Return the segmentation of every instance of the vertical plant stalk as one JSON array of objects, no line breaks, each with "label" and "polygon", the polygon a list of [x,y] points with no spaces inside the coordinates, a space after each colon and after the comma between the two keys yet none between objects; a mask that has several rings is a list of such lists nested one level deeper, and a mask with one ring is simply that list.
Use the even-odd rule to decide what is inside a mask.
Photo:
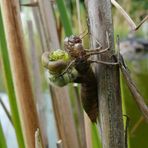
[{"label": "vertical plant stalk", "polygon": [[18,144],[20,148],[24,148],[25,147],[24,142],[22,131],[20,120],[17,104],[16,99],[16,97],[14,89],[14,85],[13,83],[11,70],[10,65],[10,61],[9,61],[7,45],[6,40],[4,29],[2,18],[1,9],[0,12],[0,47],[2,56],[3,66],[5,77],[7,90],[9,98],[10,107],[11,111],[11,115],[13,123],[15,130],[16,135]]},{"label": "vertical plant stalk", "polygon": [[41,122],[45,120],[46,120],[44,108],[43,110],[43,106],[45,101],[43,98],[44,98],[42,94],[41,89],[40,70],[38,61],[37,56],[35,42],[33,28],[34,30],[33,25],[31,20],[28,20],[27,23],[28,28],[29,42],[29,48],[31,56],[32,66],[32,72],[34,77],[33,78],[33,83],[34,89],[35,101],[37,105],[37,109],[39,117],[40,126],[43,140],[44,145],[48,145],[47,138],[47,122]]},{"label": "vertical plant stalk", "polygon": [[87,148],[92,148],[92,139],[91,135],[92,137],[91,132],[91,122],[87,114],[84,112],[84,116],[85,128],[86,138],[86,142]]},{"label": "vertical plant stalk", "polygon": [[[35,24],[37,28],[38,32],[41,45],[41,50],[44,51],[46,50],[44,49],[47,49],[45,41],[44,32],[43,34],[43,29],[40,27],[42,26],[42,22],[40,21],[39,14],[40,16],[39,9],[39,5],[36,6],[38,7],[32,7],[33,17],[34,15]],[[30,0],[31,3],[35,2],[33,1],[35,0]]]},{"label": "vertical plant stalk", "polygon": [[10,1],[4,0],[0,1],[4,23],[8,48],[9,58],[10,56],[10,62],[12,70],[12,75],[14,83],[14,87],[16,92],[16,96],[19,110],[21,114],[21,117],[23,132],[25,139],[25,144],[27,148],[34,148],[35,146],[35,140],[34,135],[36,130],[39,126],[37,114],[32,90],[26,61],[25,52],[25,46],[23,40],[23,33],[22,31],[20,19],[19,4],[17,0],[8,0]]},{"label": "vertical plant stalk", "polygon": [[79,94],[79,90],[77,85],[74,84],[74,88],[73,86],[74,90],[76,99],[76,104],[77,108],[76,108],[78,113],[79,127],[79,133],[78,131],[79,137],[79,143],[80,143],[82,148],[85,147],[83,148],[87,148],[87,142],[91,140],[90,139],[86,139],[86,138],[88,135],[88,134],[86,135],[85,123],[84,120],[85,119],[84,114],[85,116],[83,109],[81,99]]},{"label": "vertical plant stalk", "polygon": [[39,9],[40,17],[42,24],[43,29],[45,37],[48,50],[54,49],[58,49],[60,45],[59,43],[57,31],[56,26],[56,24],[54,20],[54,15],[52,10],[51,1],[45,0],[40,0],[38,1]]},{"label": "vertical plant stalk", "polygon": [[[58,88],[50,87],[50,89],[52,100],[54,110],[59,137],[62,141],[62,144],[64,148],[75,148],[79,147],[76,132],[73,115],[68,96],[67,88]],[[59,49],[60,47],[59,41],[57,35],[57,31],[54,18],[53,11],[51,6],[51,2],[48,1],[50,0],[39,0],[39,6],[40,16],[43,21],[44,31],[45,38],[48,49],[49,50]],[[50,45],[48,44],[50,41]]]},{"label": "vertical plant stalk", "polygon": [[[98,80],[98,89],[99,115],[101,132],[102,142],[103,148],[123,148],[125,147],[124,136],[124,132],[122,114],[121,96],[120,93],[119,71],[119,66],[113,66],[99,65],[96,73]],[[98,41],[102,44],[103,48],[104,48],[108,47],[107,42],[106,32],[108,32],[109,36],[110,47],[110,51],[101,55],[98,59],[101,60],[109,62],[115,61],[111,58],[110,54],[111,55],[115,52],[114,49],[114,44],[113,29],[111,11],[111,4],[110,0],[86,0],[86,4],[88,11],[88,12],[90,31],[93,36],[95,36],[96,40],[93,40],[91,45],[93,49],[97,47],[96,39]]]},{"label": "vertical plant stalk", "polygon": [[50,91],[52,96],[53,108],[54,106],[54,111],[56,119],[57,127],[58,127],[59,139],[63,140],[62,141],[62,144],[64,148],[79,148],[79,146],[76,131],[74,123],[74,121],[70,104],[70,101],[68,99],[68,94],[66,90],[66,88],[60,89],[62,88],[56,88],[56,91],[55,89],[50,87]]}]

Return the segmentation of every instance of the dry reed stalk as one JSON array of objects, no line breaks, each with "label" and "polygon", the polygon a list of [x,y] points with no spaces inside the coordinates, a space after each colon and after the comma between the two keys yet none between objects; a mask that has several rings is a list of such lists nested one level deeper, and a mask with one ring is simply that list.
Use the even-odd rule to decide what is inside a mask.
[{"label": "dry reed stalk", "polygon": [[42,20],[42,25],[44,32],[45,37],[47,46],[48,49],[46,50],[57,49],[58,49],[60,45],[59,43],[58,36],[57,32],[56,25],[54,18],[54,15],[52,10],[51,1],[45,0],[38,0],[39,10],[40,16],[41,22]]},{"label": "dry reed stalk", "polygon": [[37,105],[37,109],[39,117],[40,126],[43,140],[43,142],[45,146],[48,145],[47,135],[47,131],[46,126],[47,128],[47,122],[42,122],[46,120],[44,108],[43,107],[45,103],[43,102],[45,101],[42,93],[41,82],[40,70],[38,60],[37,54],[36,51],[37,53],[35,42],[33,28],[34,30],[33,25],[31,20],[27,21],[28,30],[29,44],[29,48],[31,57],[32,67],[33,81],[34,91],[35,101]]},{"label": "dry reed stalk", "polygon": [[68,99],[68,94],[66,90],[66,88],[60,89],[62,88],[50,88],[51,92],[53,104],[56,120],[57,125],[59,134],[59,139],[61,139],[64,148],[79,148],[78,140],[74,123],[73,115],[72,114],[72,110],[70,104],[69,97]]},{"label": "dry reed stalk", "polygon": [[[123,148],[125,147],[124,136],[124,132],[122,114],[121,97],[120,92],[119,71],[119,67],[117,66],[111,66],[99,65],[96,74],[98,78],[98,87],[99,115],[100,121],[102,142],[103,148]],[[109,35],[110,49],[107,53],[100,55],[99,59],[105,61],[110,62],[114,62],[114,58],[113,60],[110,55],[111,55],[115,52],[114,49],[114,44],[113,29],[111,11],[111,4],[110,0],[86,0],[86,4],[88,11],[88,12],[90,31],[93,36],[97,39],[91,41],[92,48],[96,48],[97,45],[96,40],[103,44],[102,45],[104,49],[108,46],[107,42],[106,31]]]},{"label": "dry reed stalk", "polygon": [[92,143],[91,130],[91,122],[89,118],[85,112],[84,113],[84,118],[85,124],[86,138],[86,142],[87,148],[92,148]]},{"label": "dry reed stalk", "polygon": [[[59,87],[53,88],[55,87],[50,87],[50,91],[51,93],[53,106],[58,130],[59,138],[60,139],[62,140],[62,144],[64,148],[77,148],[79,147],[78,140],[75,127],[73,115],[68,95],[67,87],[63,88],[57,88]],[[40,18],[42,21],[42,22],[46,43],[47,46],[50,51],[55,49],[59,49],[60,48],[58,38],[57,31],[55,23],[54,16],[52,11],[52,7],[50,1],[46,0],[39,0],[38,3],[39,4]]]},{"label": "dry reed stalk", "polygon": [[[85,127],[85,124],[89,125],[88,124],[84,122],[89,120],[83,120],[85,119],[84,116],[84,111],[83,109],[81,100],[78,87],[77,84],[74,84],[73,88],[74,88],[75,95],[76,99],[75,100],[76,108],[78,116],[79,125],[78,128],[79,128],[78,131],[79,138],[79,142],[82,148],[87,148],[87,141],[91,139],[87,138],[87,135],[89,135],[85,133],[87,132],[88,134],[88,132],[84,130],[89,129]],[[89,130],[90,132],[90,129]]]},{"label": "dry reed stalk", "polygon": [[21,118],[23,130],[23,132],[25,139],[25,144],[27,148],[34,148],[35,146],[35,140],[34,135],[36,130],[39,126],[37,114],[32,90],[26,61],[25,52],[25,45],[24,45],[22,28],[20,19],[19,4],[17,0],[1,0],[0,2],[2,11],[2,15],[3,17],[6,36],[8,48],[9,58],[10,56],[10,62],[12,70],[12,74],[14,83],[14,87],[16,92],[16,96],[19,110],[21,114]]},{"label": "dry reed stalk", "polygon": [[[41,45],[41,50],[43,51],[47,50],[45,39],[43,29],[41,28],[42,24],[42,21],[40,20],[39,5],[35,6],[37,7],[32,7],[33,14],[35,22],[35,24],[37,28],[39,35],[40,40],[41,42],[40,41]],[[31,3],[35,2],[33,1],[35,0],[30,0]]]}]

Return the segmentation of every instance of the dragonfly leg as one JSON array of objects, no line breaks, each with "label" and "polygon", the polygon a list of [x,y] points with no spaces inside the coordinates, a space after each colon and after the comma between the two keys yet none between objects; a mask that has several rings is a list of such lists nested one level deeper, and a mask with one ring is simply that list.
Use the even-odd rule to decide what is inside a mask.
[{"label": "dragonfly leg", "polygon": [[94,60],[89,60],[87,61],[91,63],[89,64],[94,63],[102,64],[109,65],[119,65],[119,63],[117,62],[108,62],[102,61],[96,60],[98,61]]},{"label": "dragonfly leg", "polygon": [[91,35],[94,40],[95,38],[95,40],[98,45],[99,46],[95,49],[92,49],[88,51],[98,50],[102,49],[102,45],[101,44],[96,38],[93,34],[90,33],[90,35]]},{"label": "dragonfly leg", "polygon": [[79,34],[79,37],[82,39],[89,33],[87,28],[85,28],[84,31]]},{"label": "dragonfly leg", "polygon": [[[101,42],[100,44],[97,40],[97,42],[101,45],[97,48],[96,49],[92,49],[88,50],[89,49],[85,50],[87,52],[87,56],[96,55],[94,54],[99,54],[107,52],[110,48],[109,37],[108,32],[106,32],[107,44],[107,48],[103,49],[102,48]],[[100,50],[101,49],[103,50]]]},{"label": "dragonfly leg", "polygon": [[63,72],[56,77],[58,77],[63,76],[68,70],[75,62],[75,60],[72,60]]}]

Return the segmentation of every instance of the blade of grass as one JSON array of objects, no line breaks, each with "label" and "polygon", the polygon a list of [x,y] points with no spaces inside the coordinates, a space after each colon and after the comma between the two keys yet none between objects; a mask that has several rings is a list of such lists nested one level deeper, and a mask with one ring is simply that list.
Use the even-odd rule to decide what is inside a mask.
[{"label": "blade of grass", "polygon": [[[101,135],[102,147],[105,148],[124,148],[124,132],[122,114],[121,99],[120,90],[119,71],[119,67],[110,67],[103,65],[98,65],[96,69],[96,75],[98,82],[98,98],[99,118],[101,131]],[[109,61],[113,61],[113,59],[109,56],[107,55],[115,53],[114,49],[113,30],[112,18],[111,9],[111,5],[110,0],[88,0],[87,2],[86,0],[86,5],[88,13],[90,32],[94,37],[95,35],[95,41],[92,37],[91,46],[91,48],[96,48],[96,41],[100,42],[104,49],[107,45],[106,33],[107,31],[109,35],[109,39],[110,49],[107,53],[100,55],[97,60],[99,59]]]},{"label": "blade of grass", "polygon": [[98,130],[95,124],[91,124],[91,128],[92,138],[92,147],[95,148],[101,148],[101,143],[98,133],[99,135]]},{"label": "blade of grass", "polygon": [[72,34],[72,28],[68,15],[66,7],[63,0],[56,0],[57,6],[60,14],[60,18],[64,28],[65,34],[68,36]]},{"label": "blade of grass", "polygon": [[2,57],[4,71],[5,75],[7,90],[8,93],[10,106],[11,110],[12,118],[14,125],[15,130],[17,138],[18,144],[20,148],[25,148],[24,141],[22,133],[21,125],[19,117],[18,109],[17,107],[16,98],[14,90],[13,82],[12,77],[10,66],[10,64],[9,60],[7,47],[5,35],[4,30],[2,19],[1,10],[0,11],[0,38],[1,36],[0,41],[0,46]]},{"label": "blade of grass", "polygon": [[3,148],[7,148],[6,141],[3,131],[1,124],[1,121],[0,123],[0,147]]}]

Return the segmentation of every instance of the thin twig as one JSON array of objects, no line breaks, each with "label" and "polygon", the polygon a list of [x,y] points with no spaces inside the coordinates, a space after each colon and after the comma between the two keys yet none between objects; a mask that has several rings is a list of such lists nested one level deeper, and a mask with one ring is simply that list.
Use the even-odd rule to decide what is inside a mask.
[{"label": "thin twig", "polygon": [[127,13],[115,0],[111,0],[112,3],[119,11],[124,17],[125,19],[128,23],[131,28],[131,31],[135,31],[139,29],[144,22],[148,19],[148,14],[136,27],[136,25],[129,15]]},{"label": "thin twig", "polygon": [[136,24],[134,22],[129,16],[126,12],[115,0],[111,0],[112,3],[119,11],[124,17],[128,23],[129,25],[132,29],[132,30],[136,28]]}]

